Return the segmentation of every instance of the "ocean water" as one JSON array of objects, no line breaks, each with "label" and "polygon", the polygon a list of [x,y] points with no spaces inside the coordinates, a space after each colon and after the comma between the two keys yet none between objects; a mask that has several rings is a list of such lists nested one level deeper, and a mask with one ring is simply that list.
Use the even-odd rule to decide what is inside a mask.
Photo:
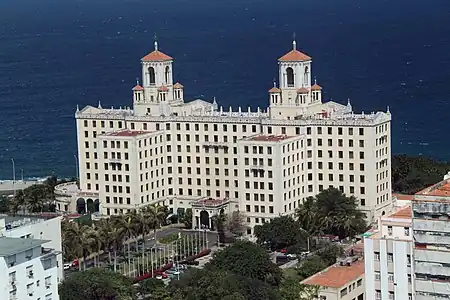
[{"label": "ocean water", "polygon": [[22,168],[25,177],[44,176],[53,173],[63,176],[75,176],[76,139],[74,113],[77,106],[96,105],[100,100],[103,106],[132,105],[131,89],[140,73],[140,58],[153,49],[153,34],[158,36],[160,49],[175,58],[174,77],[185,86],[185,98],[201,97],[210,101],[214,96],[222,106],[265,107],[268,102],[267,92],[277,74],[277,58],[291,49],[292,34],[296,31],[297,47],[313,57],[312,73],[324,88],[325,98],[344,103],[350,98],[356,111],[385,110],[389,104],[393,117],[393,152],[426,155],[441,159],[450,159],[450,140],[448,136],[450,100],[450,0],[434,0],[430,3],[415,0],[379,1],[355,0],[223,0],[219,1],[197,0],[0,0],[0,178],[12,178],[12,157],[18,174]]}]

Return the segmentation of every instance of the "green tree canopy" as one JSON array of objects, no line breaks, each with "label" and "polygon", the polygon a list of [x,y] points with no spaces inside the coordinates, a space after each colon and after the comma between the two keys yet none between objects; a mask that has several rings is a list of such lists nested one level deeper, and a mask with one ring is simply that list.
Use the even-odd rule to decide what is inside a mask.
[{"label": "green tree canopy", "polygon": [[82,272],[76,272],[62,282],[59,287],[60,300],[129,300],[134,300],[136,297],[131,280],[117,273],[95,268]]},{"label": "green tree canopy", "polygon": [[317,234],[323,233],[335,235],[339,236],[340,238],[351,237],[363,232],[367,229],[367,225],[365,221],[365,216],[358,208],[358,204],[356,198],[352,196],[348,197],[339,190],[335,188],[330,188],[322,191],[313,198],[308,198],[304,203],[300,205],[296,212],[297,219],[300,226],[309,232]]},{"label": "green tree canopy", "polygon": [[144,299],[149,300],[171,300],[171,297],[169,292],[166,288],[165,284],[160,280],[153,278],[149,278],[139,282],[139,286],[138,290],[139,294],[143,296]]},{"label": "green tree canopy", "polygon": [[271,285],[278,285],[281,281],[282,278],[280,269],[271,261],[268,254],[264,249],[253,243],[246,241],[237,241],[236,243],[222,250],[215,253],[213,258],[206,266],[206,268],[228,271],[248,278],[260,280]]},{"label": "green tree canopy", "polygon": [[197,269],[191,269],[178,280],[171,281],[170,288],[173,300],[220,300],[224,299],[233,300],[251,300],[255,299],[268,300],[275,300],[280,299],[277,290],[270,286],[259,280],[250,278],[224,270],[210,269],[205,268],[201,270]]},{"label": "green tree canopy", "polygon": [[290,278],[291,279],[284,280],[280,287],[280,295],[283,300],[306,300],[317,299],[319,287],[318,286],[314,286],[302,284],[296,279]]},{"label": "green tree canopy", "polygon": [[307,259],[299,264],[298,269],[297,268],[299,277],[300,275],[300,280],[303,280],[324,269],[328,266],[319,256],[312,256]]},{"label": "green tree canopy", "polygon": [[292,218],[293,217],[287,216],[272,218],[271,222],[267,222],[262,225],[255,226],[254,233],[257,238],[257,243],[261,245],[266,245],[273,250],[279,250],[285,247],[297,244],[300,242],[306,243],[306,238],[304,232],[300,226],[301,225]]},{"label": "green tree canopy", "polygon": [[186,210],[183,218],[185,226],[187,229],[191,229],[192,227],[192,219],[193,215],[192,214],[192,210],[191,208],[187,208]]},{"label": "green tree canopy", "polygon": [[391,165],[392,173],[392,190],[399,193],[413,194],[442,180],[444,175],[450,171],[450,163],[446,162],[441,162],[425,157],[420,156],[418,157],[414,157],[403,155],[396,155],[392,157]]}]

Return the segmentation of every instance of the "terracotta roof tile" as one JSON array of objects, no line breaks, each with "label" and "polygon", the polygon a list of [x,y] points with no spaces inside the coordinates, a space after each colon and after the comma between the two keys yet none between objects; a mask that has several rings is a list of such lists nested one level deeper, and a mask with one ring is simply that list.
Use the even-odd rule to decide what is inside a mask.
[{"label": "terracotta roof tile", "polygon": [[389,216],[391,218],[407,219],[411,219],[412,217],[412,211],[411,206],[407,206],[398,210]]},{"label": "terracotta roof tile", "polygon": [[137,85],[131,90],[136,91],[142,91],[145,89],[142,87],[143,86]]},{"label": "terracotta roof tile", "polygon": [[176,85],[172,86],[177,89],[181,89],[185,87],[178,82],[174,84]]},{"label": "terracotta roof tile", "polygon": [[156,50],[148,54],[141,59],[143,61],[168,61],[173,60],[173,58],[163,53],[158,50]]},{"label": "terracotta roof tile", "polygon": [[312,91],[317,91],[322,89],[322,87],[317,84],[314,84],[311,88]]},{"label": "terracotta roof tile", "polygon": [[413,200],[414,196],[414,195],[397,194],[396,195],[395,193],[391,195],[399,200],[404,200],[409,201]]},{"label": "terracotta roof tile", "polygon": [[429,196],[450,197],[450,181],[448,180],[444,180],[420,191],[415,194],[418,195]]},{"label": "terracotta roof tile", "polygon": [[282,91],[280,89],[276,87],[273,87],[267,92],[272,93],[278,93]]},{"label": "terracotta roof tile", "polygon": [[310,91],[306,88],[301,88],[297,90],[297,94],[298,93],[304,94],[309,92]]},{"label": "terracotta roof tile", "polygon": [[312,285],[318,285],[323,287],[338,288],[342,287],[361,276],[364,274],[364,269],[365,265],[363,259],[355,262],[350,266],[340,266],[338,263],[306,279],[301,283]]},{"label": "terracotta roof tile", "polygon": [[279,58],[279,61],[306,61],[311,60],[311,57],[299,51],[294,49],[295,50],[292,50],[283,56]]},{"label": "terracotta roof tile", "polygon": [[167,87],[163,85],[164,86],[160,86],[158,89],[158,91],[168,91],[169,90],[168,87]]}]

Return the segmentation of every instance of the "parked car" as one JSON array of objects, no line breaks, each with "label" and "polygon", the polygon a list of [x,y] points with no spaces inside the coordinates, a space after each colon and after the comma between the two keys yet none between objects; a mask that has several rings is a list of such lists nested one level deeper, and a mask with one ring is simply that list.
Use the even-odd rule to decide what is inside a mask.
[{"label": "parked car", "polygon": [[72,267],[78,267],[79,265],[79,261],[80,260],[77,259],[73,260],[73,262],[71,264]]},{"label": "parked car", "polygon": [[71,267],[71,263],[66,263],[63,265],[63,269],[65,270],[69,270]]}]

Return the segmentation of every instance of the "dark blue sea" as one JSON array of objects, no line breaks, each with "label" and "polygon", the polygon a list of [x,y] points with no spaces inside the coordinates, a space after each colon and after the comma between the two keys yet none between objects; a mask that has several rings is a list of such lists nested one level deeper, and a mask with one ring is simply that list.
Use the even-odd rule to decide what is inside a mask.
[{"label": "dark blue sea", "polygon": [[393,117],[393,152],[431,156],[438,159],[450,159],[450,141],[448,137],[450,104],[450,0],[419,1],[415,0],[277,0],[38,0],[0,0],[0,179],[12,178],[12,157],[19,175],[22,168],[25,177],[44,176],[54,173],[60,176],[75,176],[76,139],[74,113],[77,105],[97,105],[99,100],[105,106],[131,105],[131,89],[140,73],[140,58],[152,50],[154,33],[158,36],[160,49],[175,58],[175,78],[185,86],[185,99],[200,97],[210,100],[215,96],[221,105],[265,107],[267,103],[267,92],[277,74],[277,58],[291,49],[292,34],[296,32],[298,48],[313,57],[313,75],[324,88],[325,98],[344,103],[350,98],[356,111],[385,110],[389,104]]}]

